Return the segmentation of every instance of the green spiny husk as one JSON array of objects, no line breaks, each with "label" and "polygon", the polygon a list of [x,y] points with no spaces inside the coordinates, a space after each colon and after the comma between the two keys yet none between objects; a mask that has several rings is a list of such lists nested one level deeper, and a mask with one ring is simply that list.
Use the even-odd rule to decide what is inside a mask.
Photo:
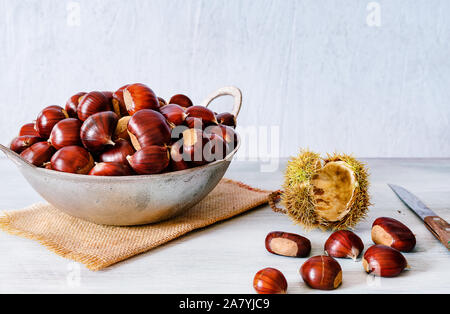
[{"label": "green spiny husk", "polygon": [[[283,187],[284,192],[281,197],[282,203],[286,209],[288,215],[295,223],[300,225],[307,229],[319,228],[323,230],[333,229],[332,230],[350,229],[354,228],[359,221],[366,217],[370,203],[370,198],[368,192],[369,185],[367,168],[364,164],[353,157],[345,154],[328,154],[327,159],[322,159],[319,154],[306,150],[301,150],[300,154],[289,161],[285,173],[285,179]],[[318,216],[315,211],[316,205],[311,193],[312,186],[310,182],[313,175],[327,163],[336,161],[343,161],[352,169],[355,174],[358,185],[355,191],[355,195],[349,212],[341,221],[331,222],[324,219]]]}]

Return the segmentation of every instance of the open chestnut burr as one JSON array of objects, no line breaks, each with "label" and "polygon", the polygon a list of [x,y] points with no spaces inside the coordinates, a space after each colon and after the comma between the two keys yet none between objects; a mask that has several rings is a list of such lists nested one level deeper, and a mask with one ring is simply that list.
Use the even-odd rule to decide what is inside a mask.
[{"label": "open chestnut burr", "polygon": [[81,145],[80,132],[82,124],[78,119],[73,118],[69,118],[61,121],[56,124],[53,129],[50,135],[49,142],[58,150],[66,146]]},{"label": "open chestnut burr", "polygon": [[169,151],[167,146],[147,146],[137,151],[134,155],[126,157],[132,168],[139,174],[156,174],[161,172],[168,167],[170,160],[170,156]]},{"label": "open chestnut burr", "polygon": [[51,159],[51,168],[57,171],[78,174],[88,174],[94,166],[94,160],[91,154],[87,150],[82,147],[78,146],[66,146],[61,149],[55,153]]},{"label": "open chestnut burr", "polygon": [[89,173],[89,175],[100,176],[128,176],[132,174],[133,172],[128,164],[121,163],[107,162],[102,162],[97,164],[96,164]]},{"label": "open chestnut burr", "polygon": [[150,109],[159,110],[159,102],[154,92],[149,87],[145,85],[140,83],[135,83],[137,84],[132,84],[123,89],[123,96],[126,108],[128,112],[131,116],[143,109]]},{"label": "open chestnut burr", "polygon": [[218,123],[215,116],[214,112],[207,108],[202,106],[192,106],[186,109],[187,118],[186,116],[186,122],[189,128],[199,127],[203,128],[207,126],[212,124],[217,125]]},{"label": "open chestnut burr", "polygon": [[177,94],[177,95],[172,96],[170,100],[169,99],[169,104],[176,104],[185,108],[192,107],[193,105],[193,103],[189,97],[185,95],[181,94]]},{"label": "open chestnut burr", "polygon": [[111,111],[112,109],[112,105],[109,100],[107,96],[103,93],[98,91],[93,91],[83,96],[77,108],[77,113],[78,117],[81,121],[85,121],[92,115],[100,112]]},{"label": "open chestnut burr", "polygon": [[56,106],[49,106],[42,110],[38,116],[35,125],[36,130],[39,134],[39,136],[43,138],[48,139],[54,126],[60,121],[64,119],[69,118],[68,114],[62,107]]},{"label": "open chestnut burr", "polygon": [[35,127],[35,123],[29,123],[22,126],[19,132],[19,136],[26,136],[24,135],[35,136],[40,137],[39,133],[36,131]]},{"label": "open chestnut burr", "polygon": [[19,136],[13,139],[13,140],[10,145],[10,149],[18,154],[22,153],[25,150],[35,144],[39,142],[45,141],[45,140],[38,136],[26,135],[22,136]]},{"label": "open chestnut burr", "polygon": [[115,144],[112,140],[113,135],[115,131],[118,122],[118,118],[115,113],[110,111],[100,112],[90,116],[83,124],[81,128],[80,134],[81,140],[85,148],[92,152],[100,152],[105,149],[109,145],[115,146]]},{"label": "open chestnut burr", "polygon": [[332,290],[337,288],[341,285],[342,281],[342,270],[339,264],[336,260],[331,257],[327,256],[315,256],[307,260],[301,267],[300,273],[305,283],[310,287],[314,289],[325,290]]},{"label": "open chestnut burr", "polygon": [[78,109],[79,102],[82,96],[86,95],[86,93],[84,92],[80,92],[70,97],[67,101],[65,107],[66,112],[68,113],[69,117],[74,118],[78,118],[77,107]]},{"label": "open chestnut burr", "polygon": [[56,150],[50,143],[46,142],[39,142],[24,150],[20,155],[21,157],[30,163],[38,167],[43,167],[46,163],[50,161],[52,157]]},{"label": "open chestnut burr", "polygon": [[127,156],[133,155],[135,152],[135,150],[131,144],[126,140],[122,139],[118,139],[115,143],[115,145],[107,148],[106,150],[99,155],[99,159],[101,162],[112,163],[120,163],[128,165]]},{"label": "open chestnut burr", "polygon": [[137,150],[148,146],[159,145],[168,145],[171,141],[171,129],[162,114],[153,110],[147,109],[142,109],[132,116],[128,123],[128,129],[133,146]]}]

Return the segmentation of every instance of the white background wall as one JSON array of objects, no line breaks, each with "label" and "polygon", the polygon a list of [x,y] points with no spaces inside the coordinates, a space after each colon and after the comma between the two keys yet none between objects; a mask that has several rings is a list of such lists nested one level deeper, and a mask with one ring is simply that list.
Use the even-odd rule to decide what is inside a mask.
[{"label": "white background wall", "polygon": [[63,104],[69,96],[79,91],[116,89],[125,83],[145,82],[166,99],[176,92],[186,93],[198,102],[218,87],[232,84],[242,88],[245,100],[239,121],[241,125],[280,125],[280,152],[283,157],[295,154],[300,146],[324,152],[336,150],[350,152],[366,157],[450,157],[450,18],[450,1],[426,0],[415,1],[379,0],[381,26],[368,26],[367,17],[375,11],[366,9],[369,1],[220,0],[121,0],[81,0],[75,1],[53,0],[0,0],[0,142],[8,144],[20,125],[34,119],[40,109],[48,105]]}]

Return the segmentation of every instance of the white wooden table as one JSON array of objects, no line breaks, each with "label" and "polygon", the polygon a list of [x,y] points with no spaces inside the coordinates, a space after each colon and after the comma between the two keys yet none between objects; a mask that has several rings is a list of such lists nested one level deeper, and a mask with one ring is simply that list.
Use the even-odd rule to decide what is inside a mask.
[{"label": "white wooden table", "polygon": [[[252,282],[253,276],[259,269],[270,266],[277,268],[285,274],[289,285],[288,293],[322,293],[305,286],[297,272],[305,259],[286,258],[269,254],[264,247],[264,238],[269,231],[278,230],[299,233],[308,237],[312,243],[312,256],[323,253],[323,245],[329,234],[319,231],[307,233],[284,216],[272,212],[267,205],[230,220],[189,234],[168,244],[99,272],[89,271],[81,265],[53,254],[34,241],[0,232],[0,293],[19,292],[94,293],[122,292],[129,293],[253,293]],[[389,216],[400,220],[410,227],[417,236],[417,247],[413,253],[405,254],[412,269],[395,278],[376,278],[368,275],[363,271],[361,263],[350,260],[339,260],[343,270],[343,285],[332,293],[450,293],[450,253],[429,232],[418,218],[398,200],[385,183],[394,183],[405,187],[417,195],[439,215],[450,222],[450,159],[368,159],[372,182],[371,191],[374,205],[367,220],[359,224],[356,230],[363,240],[367,248],[371,244],[370,227],[374,219],[380,216]],[[0,159],[0,210],[18,209],[42,200],[21,176],[13,164],[5,159]],[[234,162],[226,176],[265,189],[278,189],[282,182],[282,170],[286,161],[280,161],[280,171],[273,173],[262,173],[258,164]]]}]

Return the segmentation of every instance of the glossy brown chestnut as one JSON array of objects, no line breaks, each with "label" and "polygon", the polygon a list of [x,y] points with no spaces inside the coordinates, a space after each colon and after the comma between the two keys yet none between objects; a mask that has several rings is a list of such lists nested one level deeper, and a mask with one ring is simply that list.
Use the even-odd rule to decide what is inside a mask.
[{"label": "glossy brown chestnut", "polygon": [[120,163],[128,165],[127,156],[132,156],[135,152],[135,150],[131,144],[126,140],[120,139],[116,141],[114,146],[107,148],[104,152],[100,154],[99,159],[101,162],[114,163]]},{"label": "glossy brown chestnut", "polygon": [[89,175],[100,176],[128,176],[133,174],[133,172],[128,164],[121,163],[107,162],[103,162],[95,165],[89,173]]},{"label": "glossy brown chestnut", "polygon": [[61,121],[56,124],[53,129],[50,135],[49,142],[58,150],[66,146],[74,146],[81,145],[80,134],[82,123],[77,119],[73,118],[69,118]]},{"label": "glossy brown chestnut", "polygon": [[383,245],[374,245],[367,250],[364,255],[362,262],[363,262],[363,266],[366,272],[377,276],[386,277],[393,277],[397,276],[408,266],[406,260],[401,253],[397,250],[387,246]]},{"label": "glossy brown chestnut", "polygon": [[123,90],[129,85],[124,85],[115,92],[112,95],[112,102],[114,110],[114,112],[118,113],[119,112],[118,116],[123,117],[128,116],[128,112],[125,104],[123,94]]},{"label": "glossy brown chestnut", "polygon": [[19,136],[26,136],[24,135],[35,136],[40,137],[39,133],[37,132],[35,127],[35,123],[30,123],[22,126],[19,133]]},{"label": "glossy brown chestnut", "polygon": [[157,97],[159,104],[160,108],[166,105],[167,105],[167,104],[166,100],[160,97]]},{"label": "glossy brown chestnut", "polygon": [[49,106],[41,111],[36,121],[35,126],[36,130],[42,138],[48,139],[54,126],[60,121],[69,117],[66,111],[62,108],[58,106]]},{"label": "glossy brown chestnut", "polygon": [[97,91],[93,91],[83,96],[78,106],[77,111],[78,117],[81,121],[85,121],[92,115],[101,112],[112,111],[112,105],[107,97],[101,92]]},{"label": "glossy brown chestnut", "polygon": [[189,128],[203,128],[209,125],[213,124],[217,125],[218,123],[214,114],[214,112],[205,107],[199,106],[193,106],[186,109],[187,119],[186,117],[186,122]]},{"label": "glossy brown chestnut", "polygon": [[188,96],[182,94],[179,94],[172,96],[169,102],[169,104],[176,104],[186,108],[193,106],[193,103]]},{"label": "glossy brown chestnut", "polygon": [[77,107],[78,109],[79,102],[82,96],[86,95],[86,93],[84,92],[80,92],[70,97],[67,101],[65,107],[66,112],[68,113],[69,117],[74,118],[78,118]]},{"label": "glossy brown chestnut", "polygon": [[10,145],[10,149],[18,154],[19,154],[33,145],[39,142],[45,141],[46,140],[38,136],[23,135],[25,136],[20,136],[13,139]]},{"label": "glossy brown chestnut", "polygon": [[168,148],[165,146],[147,146],[138,151],[132,156],[128,156],[127,159],[132,168],[139,174],[156,174],[161,172],[168,167],[170,160],[170,156]]},{"label": "glossy brown chestnut", "polygon": [[185,122],[187,115],[184,108],[178,105],[174,104],[170,104],[164,106],[160,108],[160,111],[169,123],[176,126],[181,125]]},{"label": "glossy brown chestnut", "polygon": [[172,171],[177,171],[184,170],[189,168],[189,166],[187,162],[183,160],[183,140],[180,140],[171,145],[170,154],[171,158],[170,165]]},{"label": "glossy brown chestnut", "polygon": [[46,142],[38,142],[27,149],[20,154],[23,159],[34,165],[38,167],[43,167],[45,163],[49,162],[56,150],[54,148],[50,143]]},{"label": "glossy brown chestnut", "polygon": [[217,113],[216,118],[219,124],[225,125],[230,127],[235,128],[237,123],[236,121],[236,117],[232,114],[227,112],[223,112],[225,113],[218,114]]},{"label": "glossy brown chestnut", "polygon": [[315,256],[309,259],[301,266],[300,273],[305,283],[310,287],[314,289],[325,290],[332,290],[337,288],[341,285],[342,281],[342,270],[339,264],[336,260],[331,257],[322,255],[323,256]]},{"label": "glossy brown chestnut", "polygon": [[106,147],[110,145],[114,146],[115,144],[112,140],[113,135],[116,129],[118,121],[117,115],[111,111],[107,111],[105,112],[101,112],[91,115],[82,125],[80,134],[81,140],[85,148],[92,152],[98,152],[103,151]]},{"label": "glossy brown chestnut", "polygon": [[306,238],[296,234],[278,231],[274,231],[269,233],[266,237],[265,241],[265,245],[268,252],[278,255],[293,257],[305,257],[309,255],[311,250],[311,242]]},{"label": "glossy brown chestnut", "polygon": [[154,92],[147,86],[143,84],[137,83],[128,86],[123,90],[123,94],[125,105],[129,114],[129,115],[133,116],[137,111],[144,109],[148,109],[159,110],[159,102]]},{"label": "glossy brown chestnut", "polygon": [[410,252],[415,247],[416,243],[416,239],[414,235],[410,229],[405,225],[399,221],[392,218],[384,217],[380,217],[375,220],[373,224],[371,233],[372,239],[375,244],[380,244],[388,246],[403,252]]},{"label": "glossy brown chestnut", "polygon": [[148,109],[143,109],[134,114],[129,121],[128,128],[133,146],[137,150],[148,146],[159,145],[166,145],[170,144],[171,138],[171,130],[164,117],[161,113]]},{"label": "glossy brown chestnut", "polygon": [[131,118],[131,116],[126,116],[119,119],[113,138],[116,140],[119,139],[130,140],[130,136],[128,132],[128,125],[129,121]]},{"label": "glossy brown chestnut", "polygon": [[227,147],[227,153],[229,153],[235,149],[238,143],[238,138],[236,133],[233,128],[223,125],[213,125],[206,127],[204,132],[207,134],[216,134],[222,137],[226,143]]},{"label": "glossy brown chestnut", "polygon": [[227,156],[227,151],[228,151],[226,142],[223,139],[220,135],[215,134],[207,135],[204,132],[204,135],[208,140],[206,144],[204,145],[203,152],[204,158],[206,162],[211,162],[215,161],[222,160]]},{"label": "glossy brown chestnut", "polygon": [[254,278],[253,282],[253,286],[255,290],[258,294],[285,294],[287,291],[288,285],[284,275],[278,270],[274,268],[266,268],[257,272]]},{"label": "glossy brown chestnut", "polygon": [[183,160],[192,166],[200,166],[206,164],[207,162],[204,155],[204,147],[209,141],[208,137],[204,135],[202,131],[198,129],[188,129],[183,132]]},{"label": "glossy brown chestnut", "polygon": [[341,230],[333,233],[328,239],[325,244],[324,249],[326,254],[333,257],[338,258],[351,258],[356,261],[356,260],[365,247],[361,239],[354,233],[350,231],[346,230]]},{"label": "glossy brown chestnut", "polygon": [[57,171],[78,174],[88,174],[94,166],[94,160],[91,154],[87,150],[82,147],[78,146],[66,146],[61,149],[55,153],[51,159],[51,165],[52,169]]}]

